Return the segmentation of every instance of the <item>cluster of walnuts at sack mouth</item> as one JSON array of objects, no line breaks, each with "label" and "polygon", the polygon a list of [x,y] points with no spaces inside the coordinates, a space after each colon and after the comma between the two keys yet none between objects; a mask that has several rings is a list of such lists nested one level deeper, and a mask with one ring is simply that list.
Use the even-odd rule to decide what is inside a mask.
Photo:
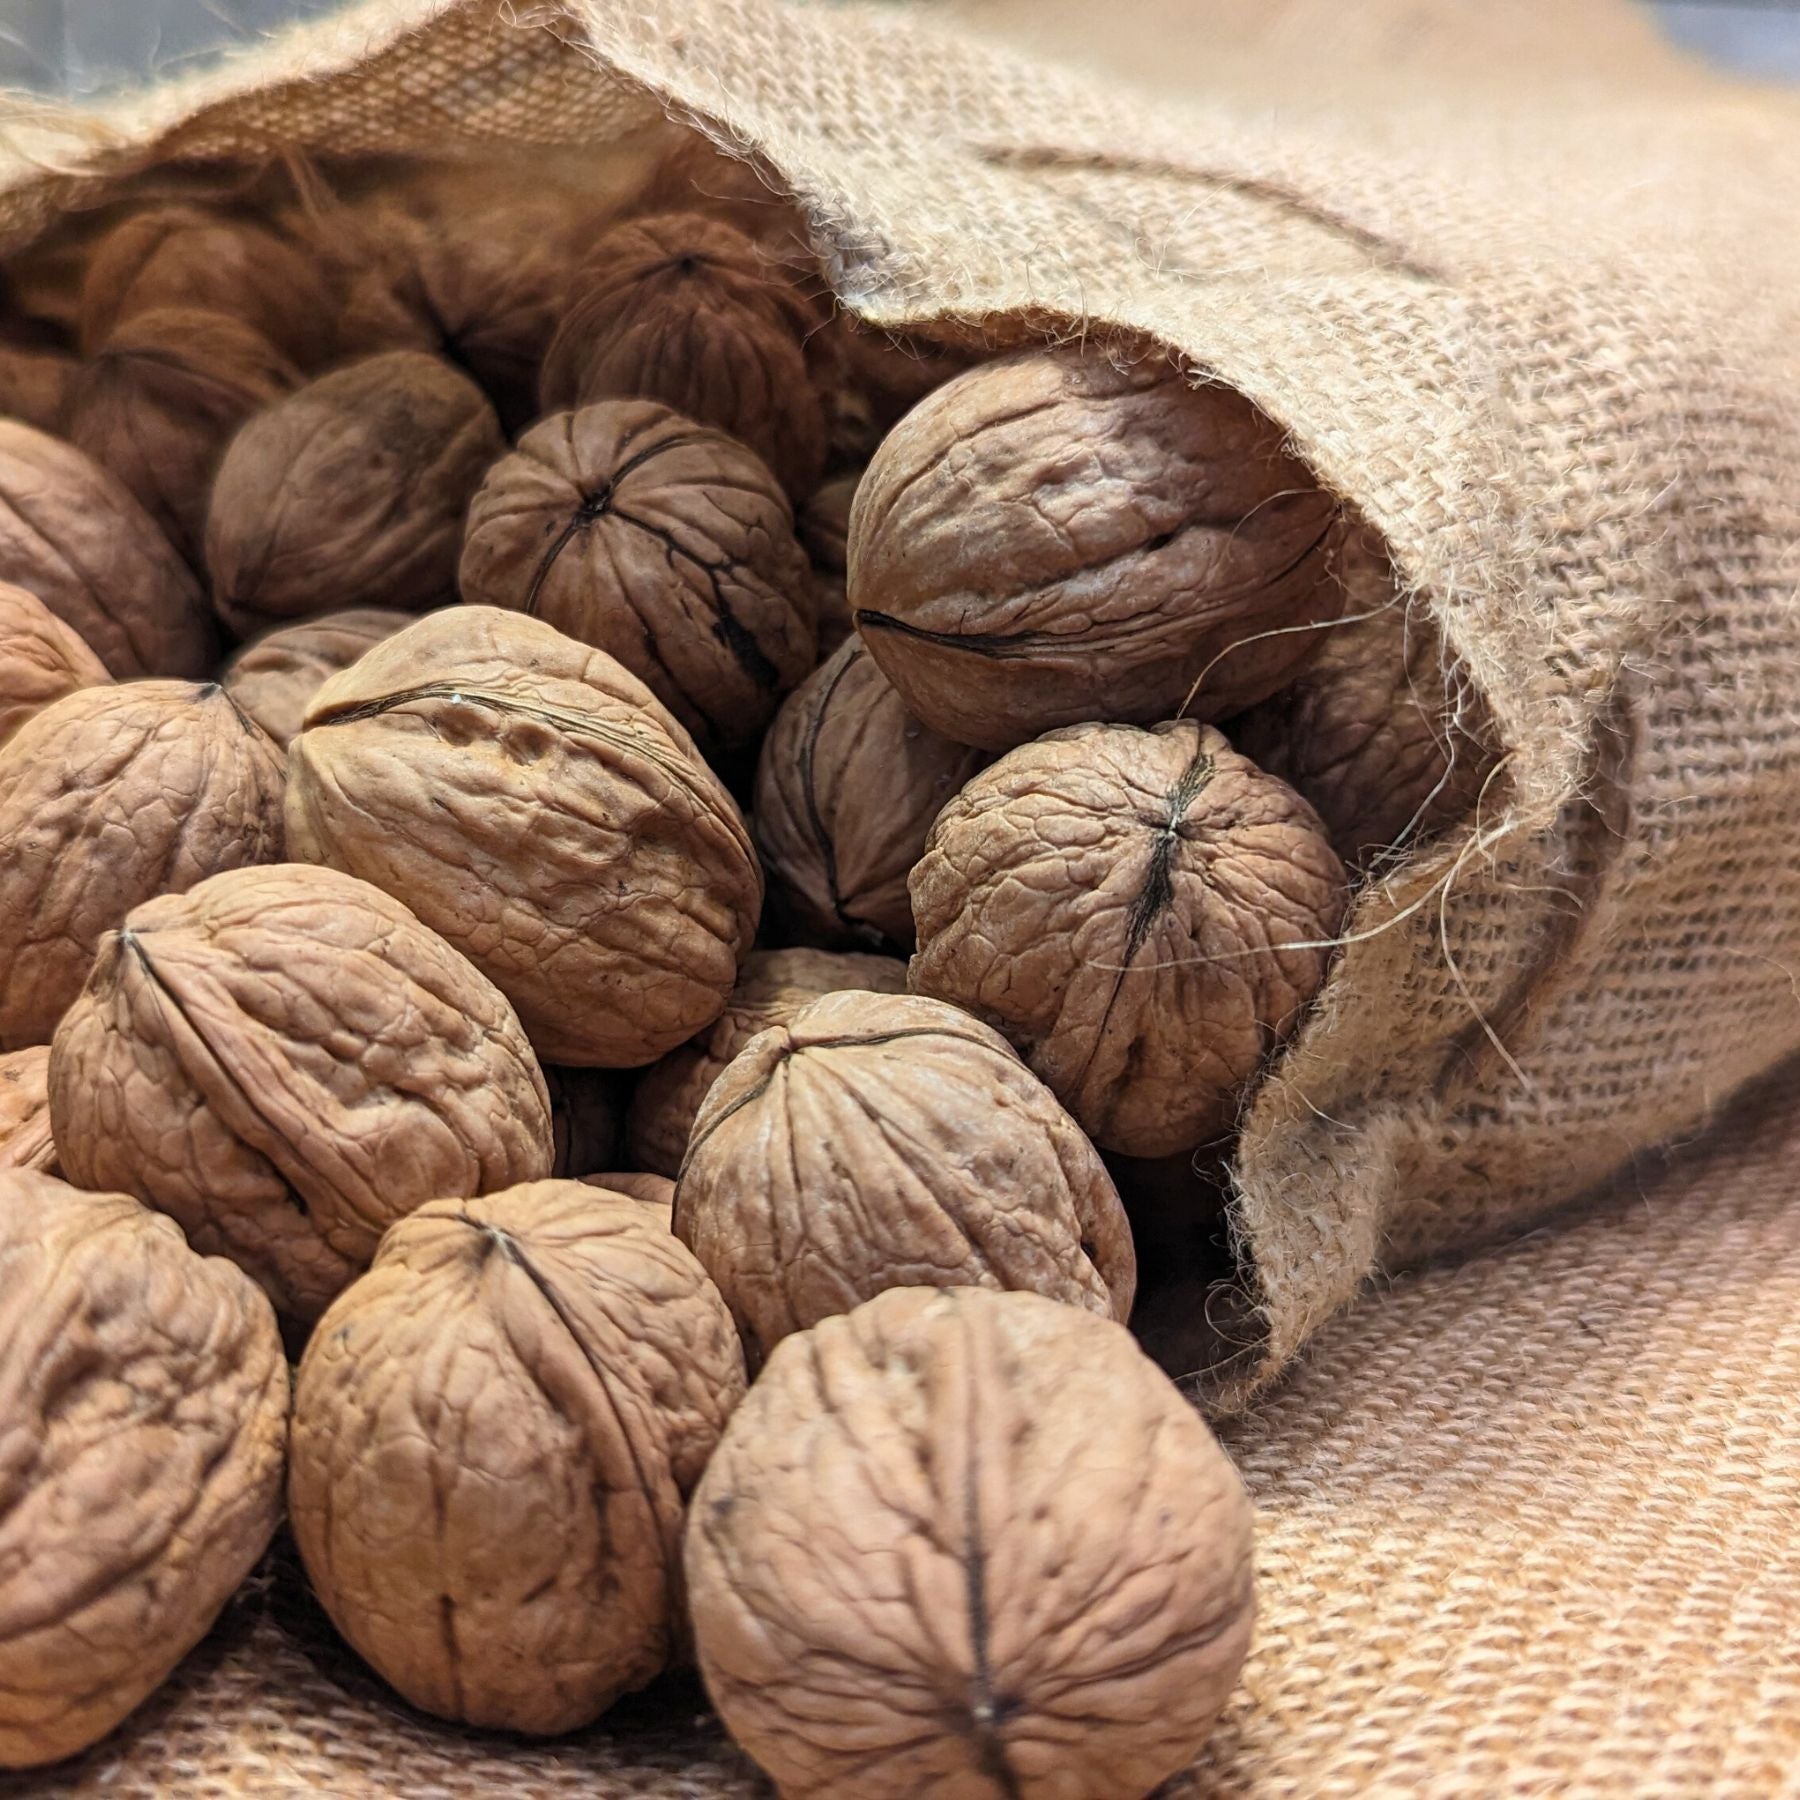
[{"label": "cluster of walnuts at sack mouth", "polygon": [[0,1479],[0,1764],[44,1764],[104,1737],[197,1643],[287,1516],[315,1593],[348,1643],[415,1706],[474,1725],[562,1733],[691,1660],[730,1730],[787,1795],[1141,1795],[1192,1758],[1233,1685],[1250,1637],[1249,1502],[1205,1424],[1129,1336],[1141,1241],[1179,1266],[1217,1225],[1203,1165],[1323,982],[1357,871],[1469,814],[1489,765],[1475,712],[1364,532],[1249,403],[1142,344],[988,342],[969,327],[900,340],[835,307],[792,210],[753,168],[667,129],[591,165],[350,168],[177,179],[68,225],[4,270],[0,392],[0,1438],[26,1448]]}]

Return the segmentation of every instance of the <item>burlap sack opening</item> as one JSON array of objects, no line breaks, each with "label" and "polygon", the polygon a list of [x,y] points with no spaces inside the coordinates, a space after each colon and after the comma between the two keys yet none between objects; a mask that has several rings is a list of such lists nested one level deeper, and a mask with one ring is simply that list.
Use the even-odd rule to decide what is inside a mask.
[{"label": "burlap sack opening", "polygon": [[[1546,91],[1470,59],[1428,92],[1307,57],[1303,38],[1237,56],[1257,8],[1224,8],[1211,84],[1177,105],[1064,73],[886,8],[735,0],[551,5],[375,0],[222,67],[80,117],[17,118],[0,176],[0,254],[24,247],[66,213],[116,199],[149,169],[309,156],[548,154],[610,142],[671,112],[758,161],[803,203],[830,283],[848,307],[882,324],[957,323],[994,339],[1112,329],[1150,335],[1265,408],[1327,484],[1383,534],[1409,594],[1481,694],[1506,758],[1476,817],[1362,892],[1327,993],[1247,1111],[1232,1181],[1237,1284],[1217,1292],[1207,1381],[1220,1407],[1243,1403],[1373,1271],[1513,1230],[1590,1190],[1639,1148],[1690,1132],[1737,1085],[1800,1044],[1800,872],[1787,816],[1800,742],[1800,257],[1791,228],[1800,138],[1791,110],[1649,57],[1631,85],[1571,75]],[[1291,74],[1310,104],[1271,107]]]}]

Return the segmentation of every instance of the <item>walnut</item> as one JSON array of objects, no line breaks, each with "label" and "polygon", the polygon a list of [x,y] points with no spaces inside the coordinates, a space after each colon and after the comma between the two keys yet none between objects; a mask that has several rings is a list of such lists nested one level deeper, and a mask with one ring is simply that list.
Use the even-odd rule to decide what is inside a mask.
[{"label": "walnut", "polygon": [[792,509],[767,467],[737,440],[691,421],[655,401],[627,400],[591,405],[541,421],[489,472],[470,509],[458,580],[465,601],[526,612],[622,661],[706,745],[734,749],[755,742],[785,694],[811,669],[815,652],[810,571],[795,536]]},{"label": "walnut", "polygon": [[290,753],[288,827],[292,852],[374,880],[465,952],[514,1002],[541,1057],[556,1064],[625,1067],[651,1062],[704,1027],[721,1012],[755,928],[762,897],[760,869],[739,811],[678,722],[618,663],[521,614],[466,605],[427,617],[380,645],[318,691]]},{"label": "walnut", "polygon": [[662,401],[685,415],[740,438],[766,462],[789,492],[802,495],[818,484],[826,454],[826,423],[807,365],[804,340],[821,322],[818,310],[745,234],[726,222],[691,213],[668,213],[620,226],[597,241],[573,284],[571,304],[546,352],[539,388],[540,407],[547,414],[614,397],[636,396]]},{"label": "walnut", "polygon": [[407,350],[369,357],[310,382],[251,419],[230,443],[214,483],[206,535],[206,557],[218,612],[239,633],[338,607],[383,606],[415,610],[452,600],[464,509],[488,467],[505,449],[493,408],[471,380],[439,359]]},{"label": "walnut", "polygon": [[232,699],[285,750],[299,731],[306,707],[324,681],[353,663],[366,651],[413,622],[413,615],[381,608],[369,607],[322,614],[265,632],[237,652],[222,672],[221,681]]},{"label": "walnut", "polygon": [[79,366],[75,358],[55,349],[0,344],[0,416],[15,419],[41,430],[53,432],[61,428],[68,390]]},{"label": "walnut", "polygon": [[68,438],[121,480],[191,564],[200,564],[211,482],[230,436],[249,416],[299,384],[300,372],[253,326],[226,316],[193,310],[161,309],[132,314],[122,321],[70,384],[64,427]]},{"label": "walnut", "polygon": [[1249,1646],[1254,1611],[1251,1506],[1235,1470],[1197,1413],[1116,1325],[1029,1293],[893,1290],[780,1346],[724,1434],[692,1503],[685,1562],[699,1663],[709,1694],[731,1732],[789,1799],[909,1800],[918,1795],[1140,1798],[1193,1760],[1234,1686]]},{"label": "walnut", "polygon": [[757,771],[754,810],[756,836],[769,879],[772,904],[795,936],[820,943],[890,945],[907,952],[915,939],[907,880],[939,812],[988,759],[985,754],[942,737],[913,718],[860,639],[851,638],[789,698],[765,741]]},{"label": "walnut", "polygon": [[838,310],[807,341],[808,360],[826,412],[833,464],[865,462],[875,452],[885,434],[921,399],[970,365],[968,353],[944,350],[864,323],[846,311]]},{"label": "walnut", "polygon": [[864,472],[856,469],[836,476],[822,485],[796,509],[796,518],[800,539],[816,570],[822,574],[842,577],[847,573],[849,520],[857,488]]},{"label": "walnut", "polygon": [[1122,1320],[1129,1316],[1136,1276],[1130,1228],[1095,1149],[998,1034],[948,1005],[905,996],[843,991],[815,1001],[787,1023],[753,1037],[710,1089],[696,1119],[678,1184],[674,1228],[708,1268],[753,1349],[765,1353],[780,1339],[892,1287],[915,1285],[1021,1288]]},{"label": "walnut", "polygon": [[55,1033],[50,1078],[52,1117],[67,1174],[82,1187],[122,1189],[176,1218],[198,1250],[228,1255],[262,1283],[284,1315],[311,1319],[371,1260],[384,1229],[429,1199],[494,1191],[550,1173],[552,1126],[543,1079],[511,1007],[471,965],[386,894],[331,870],[280,865],[235,871],[138,907],[102,943],[90,981]]},{"label": "walnut", "polygon": [[1448,663],[1442,642],[1428,619],[1400,602],[1386,553],[1372,532],[1352,533],[1343,560],[1348,619],[1328,632],[1319,655],[1288,689],[1233,720],[1230,734],[1237,747],[1267,771],[1290,782],[1318,811],[1342,859],[1358,868],[1401,843],[1437,832],[1471,815],[1494,764],[1479,698]]},{"label": "walnut", "polygon": [[646,1172],[610,1171],[581,1177],[583,1184],[603,1189],[625,1197],[657,1213],[662,1230],[670,1230],[676,1185],[668,1177]]},{"label": "walnut", "polygon": [[910,883],[919,944],[910,972],[915,991],[951,1001],[1002,1030],[1099,1146],[1141,1158],[1173,1154],[1230,1129],[1239,1100],[1267,1053],[1287,1036],[1321,984],[1347,899],[1346,877],[1315,813],[1289,788],[1235,753],[1217,730],[1185,720],[1150,727],[1088,725],[1059,730],[1000,759],[944,808]]},{"label": "walnut", "polygon": [[588,1722],[662,1671],[682,1641],[680,1543],[685,1504],[744,1386],[744,1367],[727,1312],[696,1261],[641,1203],[573,1182],[538,1182],[481,1200],[430,1204],[390,1231],[372,1269],[334,1304],[314,1334],[297,1376],[289,1509],[303,1562],[324,1606],[350,1643],[412,1703],[440,1716],[532,1733],[565,1732]]},{"label": "walnut", "polygon": [[56,1164],[56,1151],[49,1113],[48,1088],[49,1049],[45,1046],[33,1046],[0,1055],[0,1171],[23,1169],[53,1172]]},{"label": "walnut", "polygon": [[274,744],[214,685],[144,681],[79,690],[37,713],[0,747],[0,990],[0,1050],[48,1041],[61,1015],[79,992],[100,939],[136,905],[162,893],[179,893],[218,871],[275,860],[282,847],[282,766]]},{"label": "walnut", "polygon": [[907,991],[906,965],[891,957],[798,948],[754,951],[747,957],[723,1014],[698,1037],[670,1053],[643,1074],[633,1094],[627,1119],[627,1144],[635,1163],[672,1178],[678,1173],[696,1115],[714,1081],[751,1038],[767,1028],[788,1023],[815,998],[845,989],[894,994]]},{"label": "walnut", "polygon": [[1324,633],[1300,628],[1337,618],[1344,605],[1333,553],[1342,528],[1339,507],[1283,447],[1281,432],[1239,395],[1221,387],[1193,389],[1173,364],[1148,358],[1123,369],[1096,352],[1071,347],[1019,354],[963,374],[919,405],[884,441],[858,491],[851,524],[849,591],[856,626],[914,714],[954,739],[1002,750],[1055,726],[1096,719],[1148,722],[1175,714],[1198,683],[1190,712],[1207,721],[1229,716],[1283,686],[1318,649]]},{"label": "walnut", "polygon": [[709,139],[690,129],[677,128],[633,203],[638,213],[706,214],[726,221],[749,237],[780,255],[790,255],[806,242],[805,221],[771,167],[752,155],[742,155],[718,148]]},{"label": "walnut", "polygon": [[616,1157],[623,1135],[625,1107],[618,1077],[606,1070],[557,1067],[551,1064],[543,1069],[550,1100],[554,1150],[551,1174],[559,1178],[585,1178],[591,1171],[609,1164]]},{"label": "walnut", "polygon": [[330,352],[334,308],[318,265],[295,245],[260,223],[189,205],[167,205],[136,212],[108,231],[96,244],[88,262],[80,299],[79,332],[83,354],[97,354],[123,321],[145,311],[172,308],[226,315],[258,332],[304,370],[316,366]]},{"label": "walnut", "polygon": [[262,1554],[279,1523],[289,1381],[276,1323],[265,1298],[231,1265],[192,1254],[173,1225],[124,1196],[81,1193],[43,1174],[0,1171],[0,1365],[7,1370],[0,1429],[6,1452],[0,1521],[0,1767],[35,1766],[73,1754],[105,1735],[151,1693],[200,1639]]},{"label": "walnut", "polygon": [[173,545],[123,484],[73,445],[22,424],[0,418],[0,579],[26,588],[83,638],[115,677],[199,676],[212,666],[217,641],[203,594]]},{"label": "walnut", "polygon": [[0,581],[0,744],[37,712],[67,694],[111,681],[107,669],[84,640],[24,588]]}]

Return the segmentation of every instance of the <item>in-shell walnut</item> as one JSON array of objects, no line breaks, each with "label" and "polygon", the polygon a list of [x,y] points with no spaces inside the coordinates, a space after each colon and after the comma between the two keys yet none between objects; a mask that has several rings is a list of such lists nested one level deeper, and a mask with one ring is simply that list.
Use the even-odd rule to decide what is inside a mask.
[{"label": "in-shell walnut", "polygon": [[33,1046],[14,1052],[0,1054],[0,1171],[20,1168],[54,1173],[56,1153],[49,1111],[48,1074],[50,1053],[47,1046]]},{"label": "in-shell walnut", "polygon": [[1199,1416],[1117,1325],[1026,1293],[892,1291],[779,1346],[727,1430],[693,1500],[685,1560],[698,1657],[709,1694],[733,1735],[773,1778],[784,1800],[909,1800],[928,1793],[968,1800],[1137,1800],[1192,1761],[1234,1686],[1250,1642],[1254,1610],[1251,1507],[1235,1470]]},{"label": "in-shell walnut", "polygon": [[1096,350],[1026,351],[959,376],[915,408],[884,442],[858,489],[851,520],[849,592],[855,625],[913,713],[955,740],[1004,750],[1055,726],[1096,719],[1150,722],[1186,710],[1207,721],[1229,716],[1280,688],[1321,646],[1322,626],[1344,610],[1334,551],[1343,531],[1339,506],[1284,447],[1281,431],[1239,395],[1221,387],[1193,388],[1172,362],[1148,358],[1123,367]]},{"label": "in-shell walnut", "polygon": [[826,458],[824,411],[808,371],[804,343],[821,322],[820,311],[750,238],[726,222],[694,213],[668,213],[619,226],[596,242],[572,285],[570,306],[545,356],[538,395],[544,412],[565,410],[609,398],[636,396],[662,401],[681,413],[739,438],[762,458],[791,493],[802,496],[816,486]]},{"label": "in-shell walnut", "polygon": [[638,1171],[610,1171],[581,1177],[582,1183],[623,1196],[654,1211],[663,1230],[671,1229],[675,1187],[671,1179],[657,1174]]},{"label": "in-shell walnut", "polygon": [[950,1006],[912,997],[843,991],[817,1000],[792,1019],[753,1038],[712,1087],[697,1116],[677,1188],[675,1229],[713,1276],[752,1348],[765,1354],[778,1340],[894,1286],[1023,1288],[1123,1321],[1130,1312],[1137,1274],[1129,1227],[1112,1183],[1092,1145],[998,1034]]},{"label": "in-shell walnut", "polygon": [[1142,1158],[1175,1154],[1229,1129],[1243,1091],[1269,1050],[1284,1039],[1321,985],[1348,895],[1345,875],[1316,815],[1285,783],[1262,773],[1211,727],[1180,720],[1151,727],[1085,725],[1054,732],[1005,756],[964,788],[939,817],[910,884],[920,946],[910,968],[914,991],[949,1000],[1000,1028],[1100,1146]]},{"label": "in-shell walnut", "polygon": [[41,710],[0,747],[0,1026],[0,1050],[48,1041],[60,1017],[79,992],[100,939],[136,905],[162,893],[179,893],[218,871],[276,860],[282,847],[282,766],[274,744],[213,684],[141,681],[82,689]]},{"label": "in-shell walnut", "polygon": [[293,854],[342,868],[392,892],[469,956],[511,998],[543,1059],[568,1065],[628,1067],[649,1063],[702,1029],[721,1012],[754,933],[762,899],[761,876],[742,816],[677,720],[619,663],[520,613],[463,606],[427,617],[374,649],[318,691],[292,749],[287,822]]},{"label": "in-shell walnut", "polygon": [[824,483],[797,511],[797,526],[801,541],[813,563],[820,660],[832,654],[853,633],[846,588],[848,520],[861,470],[854,470]]},{"label": "in-shell walnut", "polygon": [[53,349],[43,349],[0,343],[0,416],[16,419],[43,431],[54,432],[61,428],[69,386],[79,366],[75,358]]},{"label": "in-shell walnut", "polygon": [[812,580],[787,499],[767,467],[743,444],[652,401],[628,400],[591,405],[544,420],[490,471],[470,507],[458,579],[466,602],[517,609],[615,657],[642,680],[701,742],[732,749],[755,741],[785,694],[812,668],[815,650]]},{"label": "in-shell walnut", "polygon": [[83,688],[105,684],[111,679],[103,663],[83,639],[30,592],[7,582],[0,582],[0,743],[4,743],[27,719],[58,699]]},{"label": "in-shell walnut", "polygon": [[560,1067],[548,1064],[543,1070],[549,1094],[554,1146],[553,1177],[582,1179],[616,1158],[623,1134],[625,1103],[621,1079],[609,1070]]},{"label": "in-shell walnut", "polygon": [[222,683],[235,702],[284,749],[299,732],[307,705],[325,680],[354,663],[366,651],[413,622],[413,615],[383,608],[369,607],[322,614],[271,630],[240,649],[221,673]]},{"label": "in-shell walnut", "polygon": [[310,382],[258,414],[232,439],[214,482],[206,532],[206,559],[220,616],[239,633],[337,608],[373,606],[415,610],[453,600],[464,510],[487,468],[506,448],[492,407],[473,381],[440,359],[417,352],[397,351],[361,360]]},{"label": "in-shell walnut", "polygon": [[706,1030],[644,1072],[632,1096],[627,1123],[629,1151],[637,1165],[673,1177],[679,1172],[695,1117],[714,1081],[750,1039],[769,1027],[786,1024],[815,999],[844,989],[897,994],[907,991],[906,964],[885,956],[792,948],[750,952],[723,1013]]},{"label": "in-shell walnut", "polygon": [[85,1187],[122,1189],[178,1219],[197,1249],[228,1255],[262,1283],[284,1315],[311,1319],[370,1261],[385,1228],[427,1200],[491,1192],[550,1173],[552,1123],[543,1079],[512,1008],[471,965],[385,893],[329,869],[283,865],[232,872],[139,907],[104,941],[89,982],[55,1034],[50,1080],[52,1115],[68,1176]]},{"label": "in-shell walnut", "polygon": [[757,771],[753,815],[774,908],[792,934],[806,941],[835,945],[864,944],[911,950],[915,934],[907,881],[940,811],[988,760],[986,754],[943,737],[914,718],[859,638],[846,641],[785,703],[763,745]]},{"label": "in-shell walnut", "polygon": [[190,1252],[174,1224],[122,1195],[82,1193],[46,1175],[0,1171],[0,1369],[0,1441],[7,1449],[0,1471],[0,1766],[29,1768],[71,1755],[100,1739],[151,1693],[200,1639],[267,1547],[279,1521],[290,1382],[275,1319],[264,1296],[235,1267]]},{"label": "in-shell walnut", "polygon": [[682,1640],[680,1542],[686,1501],[745,1387],[742,1357],[726,1309],[698,1264],[643,1203],[575,1182],[541,1182],[468,1203],[432,1203],[390,1231],[372,1269],[336,1302],[315,1332],[298,1372],[288,1500],[296,1539],[318,1597],[351,1644],[412,1703],[441,1716],[538,1734],[574,1730],[662,1671]]},{"label": "in-shell walnut", "polygon": [[0,418],[0,580],[26,588],[90,646],[113,675],[122,679],[149,676],[197,677],[211,668],[217,646],[213,624],[198,583],[158,525],[117,478],[73,445],[23,424]]}]

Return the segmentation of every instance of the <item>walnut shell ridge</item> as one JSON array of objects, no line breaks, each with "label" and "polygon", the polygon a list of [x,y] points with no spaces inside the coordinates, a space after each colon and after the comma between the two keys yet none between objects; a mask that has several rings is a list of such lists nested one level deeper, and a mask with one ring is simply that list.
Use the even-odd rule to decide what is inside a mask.
[{"label": "walnut shell ridge", "polygon": [[0,743],[42,708],[79,689],[108,683],[111,679],[104,665],[83,639],[28,591],[10,583],[0,582]]},{"label": "walnut shell ridge", "polygon": [[731,1733],[774,1779],[784,1800],[908,1800],[923,1794],[1032,1800],[1081,1795],[1137,1800],[1192,1761],[1237,1681],[1253,1624],[1252,1511],[1239,1477],[1199,1416],[1118,1325],[1027,1293],[895,1290],[780,1344],[727,1430],[693,1500],[685,1557],[698,1658],[708,1691]]},{"label": "walnut shell ridge", "polygon": [[49,1112],[48,1073],[50,1052],[47,1046],[31,1046],[15,1052],[0,1053],[0,1170],[24,1169],[55,1173],[56,1153]]},{"label": "walnut shell ridge", "polygon": [[269,630],[240,649],[226,665],[219,678],[232,699],[285,750],[300,730],[307,705],[324,681],[356,661],[363,653],[413,622],[414,615],[382,608],[370,607],[320,614]]}]

